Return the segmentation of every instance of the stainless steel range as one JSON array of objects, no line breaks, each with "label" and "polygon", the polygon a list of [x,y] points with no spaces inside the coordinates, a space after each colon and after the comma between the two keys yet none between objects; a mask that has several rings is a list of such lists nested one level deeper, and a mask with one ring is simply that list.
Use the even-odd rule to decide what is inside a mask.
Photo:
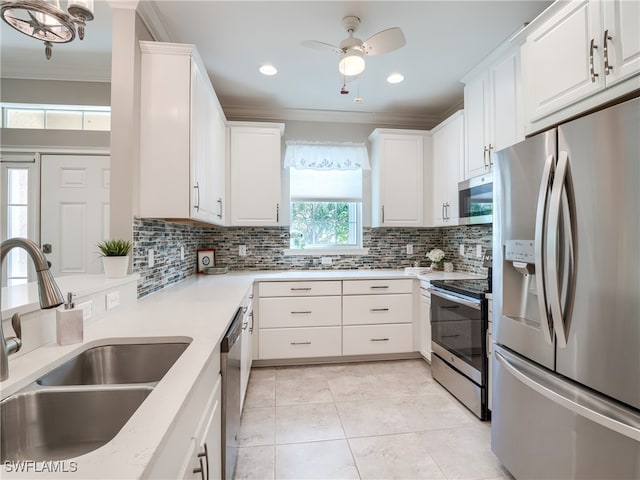
[{"label": "stainless steel range", "polygon": [[488,398],[487,385],[488,376],[486,350],[486,334],[488,322],[486,292],[490,290],[490,283],[488,279],[474,280],[431,280],[431,313],[432,347],[433,352],[431,365],[433,377],[477,416],[482,420],[488,419],[487,402]]}]

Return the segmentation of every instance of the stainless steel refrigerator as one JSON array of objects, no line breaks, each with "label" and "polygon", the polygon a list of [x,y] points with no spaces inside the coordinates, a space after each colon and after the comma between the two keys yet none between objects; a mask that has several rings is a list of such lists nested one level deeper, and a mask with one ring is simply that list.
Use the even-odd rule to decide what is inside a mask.
[{"label": "stainless steel refrigerator", "polygon": [[496,154],[494,181],[494,336],[496,343],[493,358],[492,450],[516,479],[640,479],[640,101],[639,97],[553,128]]}]

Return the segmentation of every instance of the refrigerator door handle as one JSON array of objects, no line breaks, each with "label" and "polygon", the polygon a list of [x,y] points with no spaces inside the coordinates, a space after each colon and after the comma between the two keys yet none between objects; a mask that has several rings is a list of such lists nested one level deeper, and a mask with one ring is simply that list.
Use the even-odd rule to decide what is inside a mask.
[{"label": "refrigerator door handle", "polygon": [[[548,295],[557,343],[560,348],[566,348],[570,321],[570,309],[573,290],[575,270],[574,257],[573,215],[571,215],[573,196],[567,151],[560,151],[551,193],[548,223],[548,228],[546,234],[546,263],[545,268],[548,273]],[[559,251],[558,233],[562,233],[563,251]],[[559,279],[561,273],[563,280],[561,285]],[[563,268],[560,272],[558,268],[561,263]],[[560,222],[562,218],[563,225],[561,230]],[[563,303],[562,299],[563,295],[565,299]]]},{"label": "refrigerator door handle", "polygon": [[575,387],[571,384],[539,369],[528,366],[516,358],[507,359],[503,353],[494,349],[494,357],[508,373],[525,385],[546,398],[578,415],[636,441],[640,443],[640,418],[625,409],[604,400],[579,387]]},{"label": "refrigerator door handle", "polygon": [[547,294],[545,286],[545,249],[544,240],[548,226],[546,221],[549,198],[549,192],[555,159],[553,155],[549,155],[546,160],[543,170],[542,178],[539,191],[536,214],[535,235],[535,273],[538,303],[541,319],[541,328],[545,341],[549,344],[553,344],[551,313],[548,307],[547,298]]}]

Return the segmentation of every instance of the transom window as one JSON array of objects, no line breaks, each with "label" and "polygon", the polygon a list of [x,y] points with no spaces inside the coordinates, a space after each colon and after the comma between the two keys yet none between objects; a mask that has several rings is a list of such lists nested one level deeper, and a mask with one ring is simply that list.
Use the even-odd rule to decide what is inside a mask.
[{"label": "transom window", "polygon": [[30,104],[18,104],[2,103],[2,128],[36,129],[80,130],[91,131],[110,131],[111,113],[110,107],[96,106],[52,105]]}]

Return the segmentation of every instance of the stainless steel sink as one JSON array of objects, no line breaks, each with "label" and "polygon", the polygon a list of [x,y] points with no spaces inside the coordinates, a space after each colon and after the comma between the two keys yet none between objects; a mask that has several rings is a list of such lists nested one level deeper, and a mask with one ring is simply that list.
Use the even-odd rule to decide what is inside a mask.
[{"label": "stainless steel sink", "polygon": [[72,458],[89,452],[105,444],[114,438],[152,390],[150,386],[80,389],[39,389],[16,394],[0,402],[0,415],[2,427],[0,431],[0,443],[1,461],[18,460],[58,460]]},{"label": "stainless steel sink", "polygon": [[114,384],[149,383],[158,382],[166,373],[190,344],[182,342],[175,343],[122,344],[99,346],[84,351],[37,380],[38,385],[45,386],[91,385]]}]

